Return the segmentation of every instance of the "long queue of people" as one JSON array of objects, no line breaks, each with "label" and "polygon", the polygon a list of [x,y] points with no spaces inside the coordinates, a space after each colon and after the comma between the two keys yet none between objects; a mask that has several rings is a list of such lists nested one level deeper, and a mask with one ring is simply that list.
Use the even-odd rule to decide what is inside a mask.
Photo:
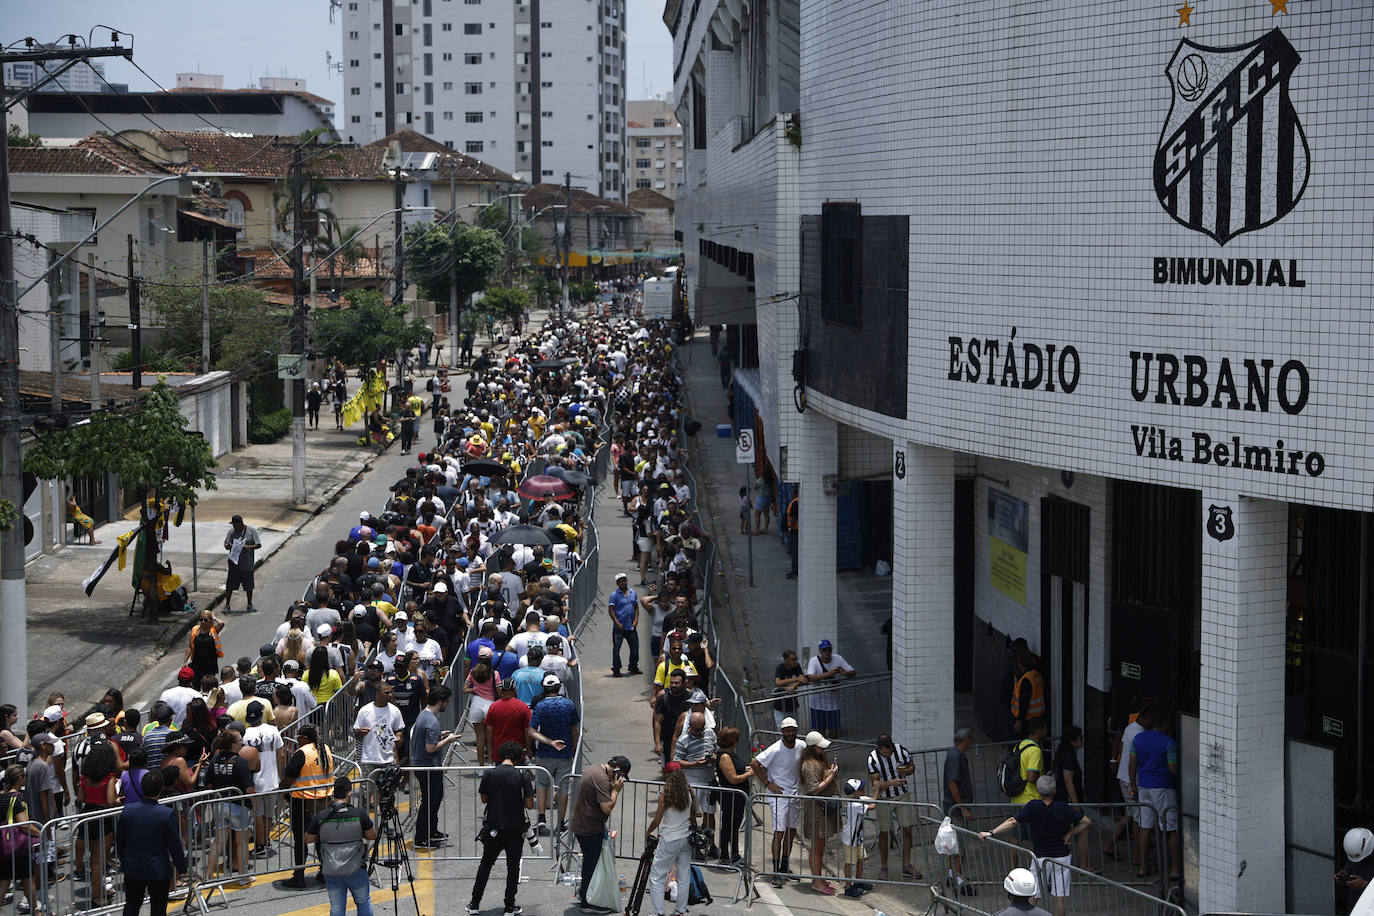
[{"label": "long queue of people", "polygon": [[[62,695],[54,695],[38,717],[21,727],[14,706],[0,707],[0,739],[7,755],[0,817],[42,842],[25,855],[0,855],[0,896],[14,883],[24,893],[19,912],[39,908],[34,878],[47,869],[47,885],[71,875],[92,906],[108,901],[116,861],[124,865],[126,888],[147,889],[157,912],[187,865],[172,854],[165,877],[134,885],[129,856],[115,853],[115,837],[75,831],[70,845],[42,827],[69,812],[89,813],[211,789],[275,797],[258,805],[248,796],[216,808],[218,841],[202,878],[230,872],[247,885],[254,859],[271,857],[277,817],[290,818],[295,872],[282,886],[307,888],[304,841],[313,814],[327,803],[334,775],[393,764],[441,765],[459,738],[436,725],[458,690],[466,699],[477,763],[489,761],[508,735],[517,734],[552,772],[568,771],[575,751],[579,711],[561,697],[573,666],[568,583],[578,565],[585,524],[579,509],[606,418],[618,399],[633,399],[643,371],[662,353],[650,333],[631,322],[592,321],[550,325],[499,354],[486,350],[474,361],[463,408],[440,417],[437,385],[430,409],[441,421],[436,443],[392,486],[380,511],[366,514],[335,543],[334,557],[265,637],[257,658],[225,659],[221,643],[226,621],[207,609],[190,630],[175,685],[142,709],[112,688],[90,715],[71,723]],[[446,839],[432,825],[442,786],[421,778],[415,840],[424,847]],[[343,706],[352,720],[354,744],[325,741],[323,712]],[[250,536],[238,520],[225,543]],[[541,793],[545,812],[558,778]],[[525,485],[552,476],[572,483]],[[275,810],[284,789],[290,811]],[[191,836],[183,815],[179,837]]]}]

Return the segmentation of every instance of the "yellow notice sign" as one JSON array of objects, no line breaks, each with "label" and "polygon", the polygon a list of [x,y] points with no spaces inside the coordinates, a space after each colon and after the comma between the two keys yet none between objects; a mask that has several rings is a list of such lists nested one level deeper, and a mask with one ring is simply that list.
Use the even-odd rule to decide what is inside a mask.
[{"label": "yellow notice sign", "polygon": [[1027,554],[996,537],[990,537],[990,584],[1005,595],[1023,605],[1027,604],[1026,581]]}]

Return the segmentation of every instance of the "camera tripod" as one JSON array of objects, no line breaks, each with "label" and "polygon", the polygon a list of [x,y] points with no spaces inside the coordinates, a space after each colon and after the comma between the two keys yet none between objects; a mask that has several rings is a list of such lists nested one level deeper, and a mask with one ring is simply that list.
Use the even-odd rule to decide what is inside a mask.
[{"label": "camera tripod", "polygon": [[411,860],[405,844],[405,833],[401,826],[399,813],[396,806],[394,793],[383,793],[380,800],[377,833],[370,852],[367,869],[369,876],[375,876],[375,869],[379,864],[390,871],[390,884],[393,900],[393,913],[399,913],[399,896],[400,876],[403,870],[410,889],[416,916],[422,916]]}]

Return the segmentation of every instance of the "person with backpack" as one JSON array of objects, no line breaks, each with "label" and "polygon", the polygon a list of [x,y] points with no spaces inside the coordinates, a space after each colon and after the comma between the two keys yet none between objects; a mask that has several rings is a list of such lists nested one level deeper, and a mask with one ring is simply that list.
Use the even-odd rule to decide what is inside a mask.
[{"label": "person with backpack", "polygon": [[[1000,787],[1013,804],[1024,805],[1037,799],[1036,782],[1047,769],[1040,743],[1048,734],[1048,724],[1044,718],[1037,717],[1027,721],[1028,735],[1013,745],[998,767],[997,774]],[[1028,829],[1018,821],[1017,837],[1028,844],[1031,840]]]},{"label": "person with backpack", "polygon": [[318,844],[319,857],[330,904],[330,916],[345,916],[348,896],[352,896],[357,916],[372,916],[369,876],[366,866],[368,843],[378,838],[375,825],[367,813],[348,802],[353,786],[346,776],[335,778],[332,805],[315,816],[306,828],[305,840],[307,844]]}]

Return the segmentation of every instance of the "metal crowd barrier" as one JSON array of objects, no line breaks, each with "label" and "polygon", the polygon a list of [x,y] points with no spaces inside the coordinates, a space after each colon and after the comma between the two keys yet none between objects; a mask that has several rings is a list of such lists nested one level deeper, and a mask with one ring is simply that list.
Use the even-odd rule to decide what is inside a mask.
[{"label": "metal crowd barrier", "polygon": [[[212,892],[227,885],[245,886],[257,877],[308,868],[314,852],[308,847],[303,848],[303,855],[298,864],[291,822],[291,795],[296,789],[280,789],[269,792],[199,800],[192,805],[189,816],[191,831],[187,849],[197,893]],[[371,781],[355,777],[350,801],[378,820],[377,788]],[[314,813],[328,806],[328,799],[307,803],[296,810],[305,819],[298,824],[302,832]],[[244,806],[236,803],[244,801],[248,811],[246,828],[240,829],[234,825],[242,822]],[[238,867],[234,866],[234,846],[237,850]]]},{"label": "metal crowd barrier", "polygon": [[889,730],[891,718],[891,673],[861,675],[798,687],[795,691],[775,696],[770,686],[762,696],[745,702],[755,722],[773,720],[773,703],[781,698],[797,703],[797,712],[787,714],[796,718],[803,733],[813,729],[821,730],[823,720],[832,721],[838,715],[838,734],[868,739]]},{"label": "metal crowd barrier", "polygon": [[[1039,893],[1035,902],[1051,912],[1055,911],[1053,890],[1067,890],[1067,904],[1071,912],[1101,914],[1105,916],[1185,916],[1182,908],[1143,891],[1092,873],[1080,867],[1036,858],[1026,849],[996,838],[982,840],[976,832],[952,824],[958,843],[958,855],[936,856],[931,848],[932,862],[935,872],[929,888],[946,913],[988,914],[997,912],[1007,899],[1001,885],[1011,868],[1026,867],[1036,874]],[[932,835],[941,822],[937,817],[922,815],[922,827]],[[958,892],[959,877],[977,893],[971,896]]]},{"label": "metal crowd barrier", "polygon": [[[752,877],[770,879],[775,883],[785,880],[826,880],[843,884],[846,855],[841,832],[844,822],[846,805],[860,803],[841,795],[820,796],[757,793],[750,795],[751,815],[745,821],[753,836],[750,841]],[[935,863],[933,842],[939,807],[910,800],[869,800],[861,804],[875,804],[874,811],[866,813],[862,833],[864,849],[863,881],[876,885],[909,885],[920,883],[930,876]],[[911,823],[911,864],[922,878],[903,877],[901,845],[889,851],[889,878],[878,878],[880,860],[877,851],[877,810],[886,807],[898,824],[904,821]],[[788,855],[780,862],[785,871],[776,868],[772,853],[776,825],[789,824],[795,832]],[[822,867],[819,873],[811,871],[811,853],[816,841],[807,831],[829,821],[829,834],[823,840]]]},{"label": "metal crowd barrier", "polygon": [[[433,781],[441,791],[442,797],[436,821],[438,831],[448,835],[443,844],[424,852],[427,858],[442,861],[479,860],[484,849],[478,840],[485,807],[479,795],[480,777],[492,767],[463,765],[436,767],[407,767],[402,769],[407,777],[409,804],[404,821],[409,838],[413,838],[425,792],[424,783]],[[523,857],[552,861],[554,845],[551,838],[541,837],[538,852],[526,847]],[[548,769],[540,766],[525,765],[516,767],[533,780],[540,774],[552,782]]]}]

